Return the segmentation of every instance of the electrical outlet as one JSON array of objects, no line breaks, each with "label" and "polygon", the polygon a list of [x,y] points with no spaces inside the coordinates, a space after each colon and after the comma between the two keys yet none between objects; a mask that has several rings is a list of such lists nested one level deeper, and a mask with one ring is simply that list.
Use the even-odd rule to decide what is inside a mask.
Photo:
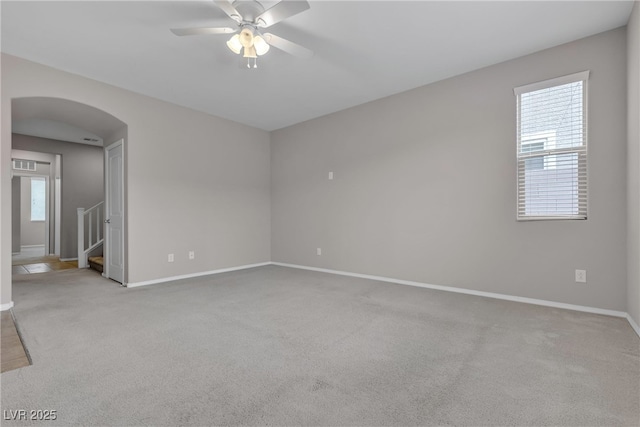
[{"label": "electrical outlet", "polygon": [[322,255],[322,250],[321,248],[317,248],[317,254],[318,256]]},{"label": "electrical outlet", "polygon": [[575,282],[580,283],[586,283],[586,270],[575,270]]},{"label": "electrical outlet", "polygon": [[188,256],[190,260],[193,260],[195,257],[195,251],[189,251],[189,252]]},{"label": "electrical outlet", "polygon": [[333,172],[329,172],[328,174],[328,178],[329,180],[333,180],[334,178],[334,174]]},{"label": "electrical outlet", "polygon": [[172,253],[170,254],[168,254],[168,262],[174,262],[174,254]]}]

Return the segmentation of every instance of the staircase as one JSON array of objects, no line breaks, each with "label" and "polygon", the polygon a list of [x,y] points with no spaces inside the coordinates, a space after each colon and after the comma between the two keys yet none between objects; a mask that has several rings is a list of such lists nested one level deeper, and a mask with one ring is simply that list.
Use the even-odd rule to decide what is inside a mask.
[{"label": "staircase", "polygon": [[89,267],[101,273],[103,272],[103,260],[102,251],[104,240],[103,222],[104,212],[104,202],[101,202],[88,209],[77,208],[78,222],[78,268],[85,268]]},{"label": "staircase", "polygon": [[103,273],[104,268],[103,267],[104,259],[103,261],[103,256],[93,256],[88,258],[89,267],[99,272],[99,273]]}]

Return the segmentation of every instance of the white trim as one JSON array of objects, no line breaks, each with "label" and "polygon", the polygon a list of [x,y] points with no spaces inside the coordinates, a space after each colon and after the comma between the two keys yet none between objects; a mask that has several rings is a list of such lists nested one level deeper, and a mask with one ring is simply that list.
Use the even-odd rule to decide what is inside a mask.
[{"label": "white trim", "polygon": [[457,293],[479,296],[497,299],[564,309],[605,315],[617,317],[628,318],[628,314],[625,312],[571,304],[502,294],[454,287],[428,284],[412,281],[391,278],[371,275],[332,270],[328,269],[312,267],[276,262],[272,262],[273,265],[328,273],[393,283],[438,290]]},{"label": "white trim", "polygon": [[525,85],[514,88],[514,95],[519,95],[523,93],[528,92],[539,90],[551,87],[575,82],[580,81],[587,81],[589,77],[590,71],[586,70],[581,72],[576,73],[546,80]]},{"label": "white trim", "polygon": [[60,258],[60,261],[65,262],[72,261],[76,261],[79,259],[77,258]]},{"label": "white trim", "polygon": [[587,220],[587,217],[582,215],[568,216],[541,216],[533,216],[529,217],[525,216],[518,216],[515,221],[539,221],[562,220]]},{"label": "white trim", "polygon": [[61,217],[62,219],[61,210],[61,185],[62,187],[61,178],[61,155],[56,153],[55,157],[54,190],[54,254],[59,257],[61,254]]},{"label": "white trim", "polygon": [[[21,245],[21,248],[45,248],[45,245],[43,244],[40,244],[36,245]],[[39,222],[43,222],[45,221],[41,221]]]},{"label": "white trim", "polygon": [[[53,191],[53,196],[49,192],[49,201],[52,196],[54,203],[54,208],[49,207],[47,211],[49,214],[49,218],[53,217],[54,225],[54,243],[53,254],[60,256],[59,244],[60,246],[60,222],[62,217],[60,210],[56,211],[55,205],[57,201],[61,203],[59,183],[61,167],[61,154],[53,154],[31,151],[12,149],[11,152],[12,158],[19,158],[33,160],[39,163],[45,163],[50,165],[49,182],[48,180],[47,191]],[[12,169],[12,176],[44,176],[40,174],[28,173],[23,173]],[[49,237],[49,246],[47,252],[51,253],[51,241]],[[50,237],[50,228],[48,228],[49,232],[45,235]],[[52,179],[55,179],[55,183],[51,185]]]},{"label": "white trim", "polygon": [[14,308],[14,303],[12,300],[10,303],[2,304],[0,304],[0,311],[5,311],[11,309],[13,306]]},{"label": "white trim", "polygon": [[634,330],[640,339],[640,327],[634,320],[631,316],[630,314],[626,313],[626,317],[631,326]]},{"label": "white trim", "polygon": [[[125,284],[129,288],[151,285],[191,278],[217,274],[271,265],[307,270],[366,279],[398,284],[424,288],[503,300],[583,312],[623,318],[627,319],[636,333],[640,338],[640,328],[627,312],[611,310],[531,298],[460,288],[448,286],[436,285],[372,275],[356,273],[278,262],[263,262],[202,272],[164,278]],[[10,307],[1,309],[4,310],[13,307],[13,301]]]},{"label": "white trim", "polygon": [[110,242],[108,237],[110,232],[109,227],[109,223],[105,223],[103,249],[104,264],[102,276],[111,279],[120,283],[126,287],[126,266],[127,260],[125,254],[125,227],[127,212],[127,208],[125,204],[125,176],[126,172],[125,159],[125,144],[124,137],[106,146],[103,151],[104,163],[104,214],[103,219],[108,220],[107,216],[111,202],[109,196],[110,192],[111,178],[109,174],[109,152],[117,147],[121,146],[122,168],[120,179],[121,191],[122,220],[121,233],[121,248],[120,248],[122,260],[122,282],[115,280],[110,273]]},{"label": "white trim", "polygon": [[156,284],[173,281],[196,277],[211,275],[258,267],[265,266],[272,264],[271,262],[262,262],[264,263],[259,263],[232,267],[202,272],[183,275],[163,278],[139,282],[129,283],[125,285],[128,288],[151,285]]}]

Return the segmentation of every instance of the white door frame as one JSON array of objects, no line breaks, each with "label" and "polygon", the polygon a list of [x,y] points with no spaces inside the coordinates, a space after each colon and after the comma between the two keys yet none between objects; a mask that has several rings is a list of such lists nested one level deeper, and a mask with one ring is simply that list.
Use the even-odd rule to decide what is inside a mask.
[{"label": "white door frame", "polygon": [[[42,174],[19,171],[14,170],[12,173],[12,178],[15,176],[20,178],[24,177],[35,178],[43,178],[45,182],[45,235],[44,244],[45,256],[51,255],[52,252],[50,246],[50,231],[51,233],[50,224],[50,176]],[[25,215],[21,211],[21,216]]]},{"label": "white door frame", "polygon": [[105,220],[103,260],[103,276],[107,278],[111,278],[109,270],[110,261],[109,258],[110,233],[108,220],[107,216],[109,211],[110,199],[109,201],[110,180],[108,163],[109,159],[108,157],[109,151],[120,145],[122,146],[122,159],[123,165],[122,170],[121,183],[123,187],[121,193],[121,204],[123,211],[121,238],[122,245],[121,249],[123,272],[122,285],[126,286],[125,274],[126,268],[125,243],[125,223],[126,207],[124,203],[124,167],[125,161],[124,138],[104,147],[104,177],[105,195],[104,216]]},{"label": "white door frame", "polygon": [[[47,183],[47,209],[48,221],[46,227],[49,230],[46,235],[46,254],[54,254],[60,257],[61,227],[61,178],[61,155],[33,151],[12,149],[11,154],[12,159],[17,158],[34,161],[50,165],[50,174]],[[32,172],[16,170],[11,168],[11,176],[47,176]],[[54,235],[52,248],[50,237],[51,217],[53,220]],[[53,197],[53,208],[50,201]],[[53,185],[51,179],[55,179]]]},{"label": "white door frame", "polygon": [[61,155],[57,154],[55,156],[55,164],[50,167],[55,169],[54,178],[54,249],[54,253],[57,257],[61,257],[61,220],[62,216],[61,191],[62,182],[61,177]]}]

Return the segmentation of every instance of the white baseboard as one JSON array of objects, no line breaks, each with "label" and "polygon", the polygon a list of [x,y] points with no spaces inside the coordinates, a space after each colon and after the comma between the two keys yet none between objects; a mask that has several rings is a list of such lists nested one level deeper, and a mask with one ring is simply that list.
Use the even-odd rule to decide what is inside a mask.
[{"label": "white baseboard", "polygon": [[631,326],[639,337],[640,337],[640,327],[628,313],[626,313],[626,317]]},{"label": "white baseboard", "polygon": [[626,312],[597,308],[537,299],[473,290],[461,288],[446,286],[427,284],[418,282],[364,274],[355,273],[291,264],[276,262],[272,262],[273,265],[309,270],[373,280],[438,290],[492,298],[497,299],[524,303],[572,310],[625,318],[630,318]]},{"label": "white baseboard", "polygon": [[21,248],[44,248],[45,245],[43,244],[39,244],[41,245],[21,245]]},{"label": "white baseboard", "polygon": [[2,304],[0,304],[0,311],[5,311],[10,309],[14,307],[14,303],[12,300],[10,303]]},{"label": "white baseboard", "polygon": [[612,310],[531,298],[460,288],[448,286],[436,285],[412,281],[372,275],[356,273],[277,262],[264,262],[189,274],[139,282],[127,283],[126,287],[131,288],[156,284],[185,279],[241,270],[269,265],[275,265],[285,267],[308,270],[340,275],[386,282],[424,288],[464,294],[523,303],[550,307],[618,317],[627,319],[634,330],[640,338],[640,328],[627,312]]},{"label": "white baseboard", "polygon": [[76,261],[78,260],[77,256],[76,258],[60,258],[60,261],[65,262],[72,261]]},{"label": "white baseboard", "polygon": [[138,282],[128,283],[125,286],[128,288],[157,284],[172,281],[204,276],[217,274],[252,268],[269,265],[272,264],[269,262],[262,262],[264,263],[259,263],[226,268],[202,272],[183,275],[151,280]]}]

